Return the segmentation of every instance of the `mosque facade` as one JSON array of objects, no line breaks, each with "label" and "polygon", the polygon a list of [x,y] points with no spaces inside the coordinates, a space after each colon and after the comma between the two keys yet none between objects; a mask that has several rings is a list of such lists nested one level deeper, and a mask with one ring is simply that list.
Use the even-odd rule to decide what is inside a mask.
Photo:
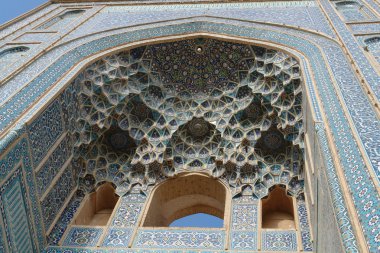
[{"label": "mosque facade", "polygon": [[[380,252],[380,3],[375,0],[262,1],[152,0],[137,1],[107,0],[52,0],[47,3],[1,26],[0,35],[0,252],[93,253],[119,252],[131,253],[322,252]],[[222,226],[178,227],[171,225],[174,221],[199,212],[222,219]]]}]

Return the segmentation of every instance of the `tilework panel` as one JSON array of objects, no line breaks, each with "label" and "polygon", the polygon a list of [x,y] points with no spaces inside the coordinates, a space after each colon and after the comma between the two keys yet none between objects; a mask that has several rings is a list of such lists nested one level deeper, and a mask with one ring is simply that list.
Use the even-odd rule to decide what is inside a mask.
[{"label": "tilework panel", "polygon": [[128,194],[122,197],[122,203],[144,203],[146,201],[147,197],[145,195],[141,194]]},{"label": "tilework panel", "polygon": [[43,219],[46,230],[51,226],[53,221],[56,217],[56,216],[63,207],[63,205],[68,197],[69,197],[75,186],[73,170],[71,163],[64,171],[61,176],[58,180],[53,187],[44,198],[41,203],[41,207],[43,215]]},{"label": "tilework panel", "polygon": [[102,244],[102,247],[128,247],[129,242],[131,238],[132,232],[133,230],[129,228],[113,228],[111,227],[107,233],[104,240]]},{"label": "tilework panel", "polygon": [[[0,163],[0,176],[1,180],[15,169],[18,164],[22,162],[22,168],[25,181],[20,179],[20,182],[26,182],[24,187],[23,183],[20,183],[21,189],[23,189],[23,200],[30,202],[30,210],[28,205],[24,205],[27,211],[29,223],[29,228],[37,234],[33,236],[33,240],[37,240],[36,246],[38,250],[43,248],[45,236],[44,235],[42,223],[42,218],[40,212],[38,200],[36,192],[37,192],[33,175],[33,171],[30,160],[29,156],[28,145],[28,141],[24,138],[18,140],[18,142],[6,155],[1,158]],[[21,171],[14,173],[13,177],[20,175],[21,178]],[[2,185],[2,189],[4,190],[6,186],[6,183]],[[0,201],[0,205],[4,205],[5,202]],[[28,195],[26,195],[26,188],[27,188]],[[2,207],[2,211],[5,211],[4,207]],[[7,217],[3,214],[3,218]],[[35,224],[33,228],[31,224]],[[6,240],[10,240],[9,238]]]},{"label": "tilework panel", "polygon": [[[98,249],[78,248],[68,247],[60,248],[50,247],[46,249],[45,253],[111,253],[109,252],[116,253],[212,253],[227,253],[224,251],[214,251],[203,250],[205,251],[198,250],[194,251],[194,250],[163,250],[135,249],[119,249],[115,250],[107,249]],[[245,252],[250,253],[257,253],[255,252],[249,251],[245,251]]]},{"label": "tilework panel", "polygon": [[58,35],[55,33],[45,33],[41,32],[39,33],[26,33],[16,39],[17,42],[44,42],[48,41],[53,37]]},{"label": "tilework panel", "polygon": [[235,204],[234,206],[233,204],[232,217],[232,221],[231,228],[234,230],[257,230],[257,205],[252,204],[250,205],[239,205]]},{"label": "tilework panel", "polygon": [[338,32],[341,38],[356,62],[359,68],[362,72],[368,84],[371,88],[376,98],[380,101],[380,77],[375,70],[369,61],[365,56],[363,52],[353,36],[345,24],[336,13],[328,0],[321,0],[320,3],[324,10],[331,19],[333,24]]},{"label": "tilework panel", "polygon": [[[0,252],[6,252],[7,246],[6,241],[4,237],[3,232],[4,231],[2,221],[0,224]],[[0,214],[0,221],[4,220],[3,219],[2,214],[1,216],[1,211]]]},{"label": "tilework panel", "polygon": [[224,231],[211,231],[195,230],[191,231],[171,230],[144,230],[140,229],[134,243],[134,246],[139,248],[173,248],[171,249],[180,248],[205,249],[223,249],[224,245]]},{"label": "tilework panel", "polygon": [[265,251],[297,251],[297,243],[296,232],[294,231],[262,231],[262,250]]},{"label": "tilework panel", "polygon": [[58,172],[62,169],[62,167],[69,157],[70,155],[69,143],[68,137],[65,137],[52,153],[48,159],[42,166],[35,174],[38,191],[40,198],[44,194],[48,187],[50,187],[51,183],[56,176]]},{"label": "tilework panel", "polygon": [[303,200],[297,200],[297,213],[298,213],[300,229],[301,233],[303,250],[306,251],[312,251],[312,243],[311,239],[310,228],[308,219],[308,215],[307,211],[306,204]]},{"label": "tilework panel", "polygon": [[31,252],[36,250],[34,239],[33,227],[31,222],[32,218],[31,217],[27,200],[28,199],[22,175],[22,169],[20,168],[16,170],[16,171],[8,181],[4,183],[0,189],[0,197],[2,216],[5,218],[4,223],[6,227],[8,245],[11,251],[18,252]]},{"label": "tilework panel", "polygon": [[342,239],[344,246],[348,251],[353,252],[359,252],[356,245],[356,240],[348,214],[348,210],[344,202],[343,192],[338,179],[335,171],[334,164],[331,153],[328,146],[326,134],[324,128],[321,124],[317,124],[316,127],[319,140],[318,140],[322,150],[323,158],[325,161],[326,172],[328,177],[328,181],[330,188],[331,197],[333,202],[337,220],[341,222],[338,224],[342,235],[344,233],[345,235]]},{"label": "tilework panel", "polygon": [[353,33],[357,34],[374,33],[380,33],[380,21],[379,23],[375,23],[357,24],[350,24],[349,26],[351,29]]},{"label": "tilework panel", "polygon": [[138,219],[140,213],[142,209],[143,204],[137,203],[130,203],[129,199],[124,199],[124,196],[113,218],[112,222],[112,226],[121,227],[133,227],[136,223]]},{"label": "tilework panel", "polygon": [[29,137],[31,145],[33,157],[33,161],[35,166],[43,159],[49,149],[59,137],[63,132],[63,124],[61,116],[61,110],[60,105],[58,101],[54,101],[48,108],[39,115],[37,119],[32,122],[28,128]]},{"label": "tilework panel", "polygon": [[47,237],[47,241],[49,245],[57,245],[64,233],[68,225],[71,221],[80,205],[82,200],[84,198],[75,194],[74,194],[70,201],[65,208],[62,213],[58,221],[57,221],[49,235]]},{"label": "tilework panel", "polygon": [[[230,3],[191,5],[165,5],[139,6],[109,6],[104,9],[93,18],[67,36],[64,40],[66,41],[93,33],[116,28],[160,21],[192,17],[202,15],[229,18],[238,18],[243,20],[269,22],[307,28],[307,29],[318,30],[334,37],[334,34],[322,15],[320,9],[310,0],[301,2],[290,4],[285,9],[283,5],[267,7],[276,4],[270,3],[265,4],[249,3]],[[303,7],[307,4],[308,8]]]},{"label": "tilework panel", "polygon": [[231,233],[231,249],[234,250],[256,250],[257,248],[257,232],[236,232],[236,231]]},{"label": "tilework panel", "polygon": [[103,229],[99,228],[76,227],[71,227],[71,228],[66,237],[63,243],[63,246],[72,246],[81,247],[96,246],[97,243],[100,237],[103,232]]}]

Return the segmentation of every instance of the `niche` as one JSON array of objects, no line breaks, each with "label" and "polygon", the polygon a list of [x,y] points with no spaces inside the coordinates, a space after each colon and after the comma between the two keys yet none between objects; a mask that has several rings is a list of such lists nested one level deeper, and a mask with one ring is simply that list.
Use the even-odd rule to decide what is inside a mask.
[{"label": "niche", "polygon": [[115,190],[112,184],[107,182],[103,184],[94,192],[90,194],[85,201],[84,205],[81,208],[75,220],[74,221],[74,225],[97,226],[105,226],[110,218],[114,208],[117,202],[119,197],[115,194]]},{"label": "niche", "polygon": [[262,229],[284,229],[288,230],[291,229],[295,229],[294,213],[293,198],[287,195],[285,189],[279,186],[275,186],[273,190],[269,193],[268,197],[262,200]]}]

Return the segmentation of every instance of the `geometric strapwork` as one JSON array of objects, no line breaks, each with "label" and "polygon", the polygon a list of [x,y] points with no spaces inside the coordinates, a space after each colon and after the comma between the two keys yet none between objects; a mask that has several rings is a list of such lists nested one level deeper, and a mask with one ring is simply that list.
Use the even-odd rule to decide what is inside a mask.
[{"label": "geometric strapwork", "polygon": [[260,199],[268,194],[268,189],[279,183],[286,188],[287,193],[296,196],[304,190],[302,176],[303,162],[302,82],[299,64],[296,59],[282,52],[261,47],[205,38],[198,38],[140,47],[105,57],[93,63],[73,81],[78,90],[78,103],[80,118],[75,122],[76,158],[83,166],[82,177],[92,175],[96,182],[108,181],[115,184],[117,194],[122,195],[135,190],[147,192],[158,182],[186,171],[201,172],[226,181],[231,187],[234,195],[249,195]]}]

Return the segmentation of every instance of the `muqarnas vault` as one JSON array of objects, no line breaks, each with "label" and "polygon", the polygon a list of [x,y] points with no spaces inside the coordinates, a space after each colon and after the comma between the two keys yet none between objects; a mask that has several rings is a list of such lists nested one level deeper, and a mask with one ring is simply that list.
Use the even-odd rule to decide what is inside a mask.
[{"label": "muqarnas vault", "polygon": [[[332,1],[181,1],[171,0],[121,1],[54,0],[0,27],[0,252],[92,253],[119,252],[131,253],[254,252],[380,252],[380,205],[379,192],[380,164],[380,74],[380,5],[372,0]],[[210,214],[222,220],[221,227],[171,227],[174,221],[198,213]]]}]

